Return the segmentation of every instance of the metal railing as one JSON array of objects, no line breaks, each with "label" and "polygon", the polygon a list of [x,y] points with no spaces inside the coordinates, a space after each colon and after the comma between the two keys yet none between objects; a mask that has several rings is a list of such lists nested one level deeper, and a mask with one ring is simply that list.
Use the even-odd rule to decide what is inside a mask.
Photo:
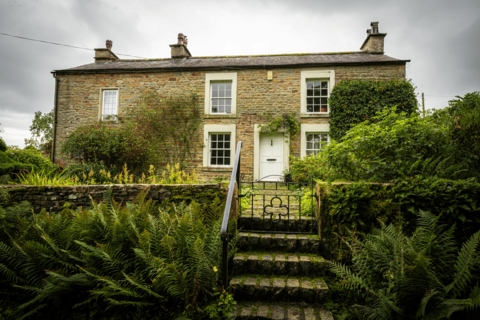
[{"label": "metal railing", "polygon": [[228,226],[230,218],[230,214],[233,197],[234,194],[235,184],[237,181],[237,194],[240,195],[240,161],[242,142],[238,141],[237,147],[234,161],[233,166],[226,203],[221,229],[222,251],[222,282],[225,289],[228,287],[228,251],[229,239]]}]

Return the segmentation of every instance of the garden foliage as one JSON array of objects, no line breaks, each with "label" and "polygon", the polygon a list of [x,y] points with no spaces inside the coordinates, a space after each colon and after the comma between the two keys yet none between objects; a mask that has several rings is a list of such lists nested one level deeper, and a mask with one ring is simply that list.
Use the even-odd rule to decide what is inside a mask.
[{"label": "garden foliage", "polygon": [[52,172],[56,170],[58,166],[54,164],[47,158],[43,156],[39,150],[31,146],[27,146],[23,150],[16,146],[11,146],[6,150],[6,154],[12,159],[18,162],[27,164],[31,164],[36,171],[40,171],[43,170],[47,172]]},{"label": "garden foliage", "polygon": [[30,171],[35,167],[31,164],[26,164],[16,161],[10,157],[4,152],[0,150],[0,177],[9,175],[10,176],[17,174],[20,172],[25,171]]},{"label": "garden foliage", "polygon": [[41,111],[36,112],[33,121],[32,119],[32,124],[29,128],[32,136],[30,139],[24,139],[26,146],[31,146],[37,149],[45,152],[50,153],[51,151],[53,140],[53,133],[54,111],[52,110],[48,113],[44,113],[43,115]]},{"label": "garden foliage", "polygon": [[477,319],[480,315],[480,257],[479,252],[480,230],[473,234],[459,249],[453,235],[456,227],[439,224],[438,216],[420,210],[416,229],[412,236],[406,236],[400,225],[382,225],[381,229],[377,229],[371,234],[366,235],[365,240],[360,240],[354,236],[348,241],[353,253],[353,264],[351,268],[335,262],[331,263],[333,271],[339,276],[345,290],[352,290],[364,299],[364,304],[354,306],[358,317],[364,319]]},{"label": "garden foliage", "polygon": [[[174,319],[182,314],[190,318],[214,314],[224,316],[232,309],[233,301],[229,295],[222,291],[219,282],[221,243],[220,235],[222,204],[217,198],[211,205],[203,206],[194,202],[188,206],[184,204],[156,206],[142,194],[134,203],[128,203],[123,208],[112,200],[111,193],[107,193],[103,203],[93,205],[91,209],[74,212],[67,207],[59,214],[50,214],[44,211],[32,216],[28,202],[4,209],[0,208],[0,280],[2,309],[8,308],[8,312],[16,319],[50,318],[55,319]],[[235,236],[230,244],[229,255],[235,254]],[[232,221],[230,232],[235,229]]]},{"label": "garden foliage", "polygon": [[98,163],[103,162],[107,167],[114,166],[120,169],[125,163],[130,167],[137,168],[154,157],[154,152],[147,138],[140,135],[135,134],[136,130],[132,123],[127,123],[123,125],[119,125],[106,122],[97,122],[99,123],[90,124],[77,127],[73,132],[69,134],[61,147],[61,152],[76,160],[80,160],[89,163]]},{"label": "garden foliage", "polygon": [[335,140],[338,141],[356,124],[369,120],[379,112],[386,108],[397,107],[397,112],[404,112],[409,115],[417,110],[417,102],[413,86],[410,82],[394,80],[390,81],[374,81],[353,80],[349,81],[340,81],[332,90],[329,100],[331,121],[330,122],[330,137]]}]

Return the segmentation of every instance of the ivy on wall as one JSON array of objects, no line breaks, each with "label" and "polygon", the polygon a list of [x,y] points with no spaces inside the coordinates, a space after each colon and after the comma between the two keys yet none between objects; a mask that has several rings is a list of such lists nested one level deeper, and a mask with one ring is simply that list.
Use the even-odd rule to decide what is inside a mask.
[{"label": "ivy on wall", "polygon": [[351,128],[356,124],[369,119],[377,113],[385,108],[397,106],[397,113],[403,112],[410,114],[417,110],[417,100],[415,96],[414,88],[411,82],[394,80],[390,81],[371,81],[354,80],[350,81],[342,81],[335,86],[332,91],[329,100],[331,121],[330,122],[330,137],[338,142],[346,133]]}]

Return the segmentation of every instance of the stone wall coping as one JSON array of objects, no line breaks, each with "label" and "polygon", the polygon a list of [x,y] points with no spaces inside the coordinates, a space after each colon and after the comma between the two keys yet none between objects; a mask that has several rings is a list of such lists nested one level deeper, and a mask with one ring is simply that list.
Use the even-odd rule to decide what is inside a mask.
[{"label": "stone wall coping", "polygon": [[[48,189],[57,188],[73,189],[78,188],[89,188],[114,187],[118,188],[119,187],[140,187],[142,188],[156,186],[165,186],[169,187],[182,186],[210,186],[219,185],[219,183],[207,183],[203,184],[116,184],[80,185],[62,186],[46,185],[42,186],[38,185],[25,185],[21,184],[9,185],[0,185],[0,187],[9,189],[18,188],[44,188]],[[231,167],[230,170],[231,172]]]}]

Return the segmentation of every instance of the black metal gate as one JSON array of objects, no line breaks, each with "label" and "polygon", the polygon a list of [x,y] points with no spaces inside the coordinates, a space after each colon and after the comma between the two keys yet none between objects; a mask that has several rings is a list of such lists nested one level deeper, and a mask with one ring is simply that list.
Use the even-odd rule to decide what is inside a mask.
[{"label": "black metal gate", "polygon": [[288,182],[283,181],[283,176],[277,181],[261,181],[264,179],[273,176],[268,176],[254,182],[242,182],[238,193],[243,192],[240,196],[240,211],[239,228],[244,232],[251,232],[266,231],[272,233],[289,233],[296,234],[310,233],[314,234],[317,230],[317,226],[315,214],[316,204],[317,199],[315,195],[313,179],[308,183]]}]

